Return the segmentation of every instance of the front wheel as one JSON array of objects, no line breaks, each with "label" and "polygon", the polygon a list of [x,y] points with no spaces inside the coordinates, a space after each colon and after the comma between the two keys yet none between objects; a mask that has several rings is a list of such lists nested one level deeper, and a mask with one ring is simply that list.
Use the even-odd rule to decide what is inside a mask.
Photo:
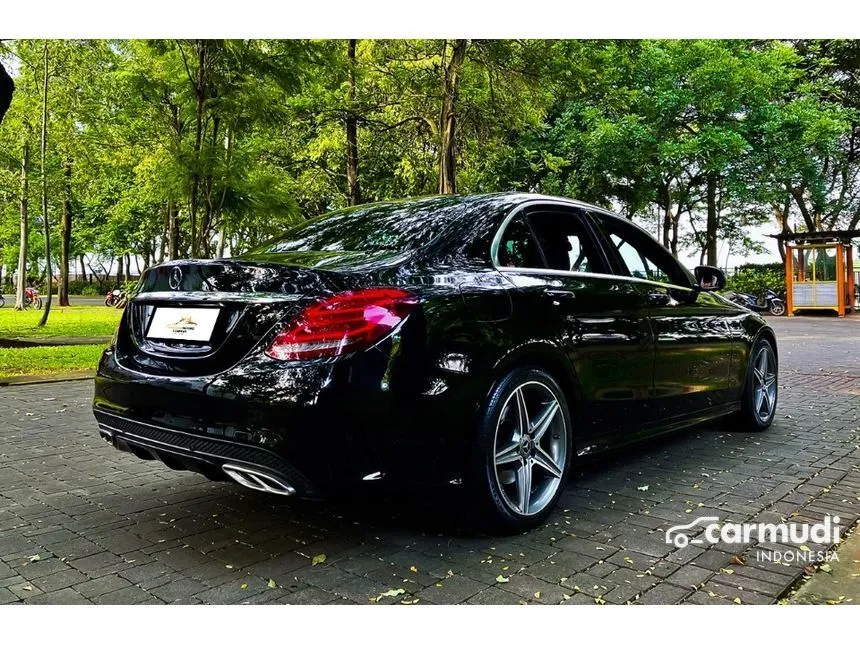
[{"label": "front wheel", "polygon": [[785,304],[780,300],[774,300],[770,301],[770,313],[776,316],[780,316],[784,314],[786,309]]},{"label": "front wheel", "polygon": [[775,415],[778,396],[778,368],[775,351],[771,342],[765,338],[759,338],[755,342],[751,351],[745,386],[741,402],[741,418],[742,426],[746,429],[756,431],[763,431],[770,427]]},{"label": "front wheel", "polygon": [[485,523],[481,528],[503,533],[522,532],[540,524],[549,516],[562,493],[569,470],[573,451],[570,417],[564,393],[553,378],[543,370],[532,368],[517,368],[500,380],[494,388],[484,408],[473,450],[468,481],[474,505]]}]

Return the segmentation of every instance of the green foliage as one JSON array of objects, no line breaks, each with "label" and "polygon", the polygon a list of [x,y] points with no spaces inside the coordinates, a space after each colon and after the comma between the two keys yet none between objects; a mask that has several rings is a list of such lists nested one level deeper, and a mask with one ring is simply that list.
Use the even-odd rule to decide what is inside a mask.
[{"label": "green foliage", "polygon": [[[437,39],[357,40],[354,62],[344,40],[56,40],[50,42],[49,146],[46,164],[49,220],[54,228],[52,255],[59,255],[63,208],[72,209],[71,254],[103,280],[116,275],[116,260],[129,254],[144,267],[169,259],[173,229],[176,257],[240,254],[296,222],[348,204],[346,119],[356,122],[359,184],[364,202],[422,195],[437,191],[443,130],[440,114],[451,73],[452,41]],[[525,190],[572,196],[611,207],[630,217],[659,223],[662,242],[676,254],[683,247],[706,249],[709,229],[737,255],[759,250],[749,237],[749,227],[773,220],[784,231],[793,215],[807,228],[860,225],[860,90],[856,73],[860,52],[856,41],[692,40],[548,40],[468,40],[453,99],[455,165],[459,192]],[[0,130],[0,266],[7,278],[18,264],[21,151],[26,143],[32,151],[28,275],[44,275],[44,246],[38,218],[40,197],[38,150],[41,40],[0,42],[0,59],[16,76],[17,94]],[[706,218],[708,176],[715,184],[714,220]],[[110,285],[103,281],[95,295],[103,295]]]},{"label": "green foliage", "polygon": [[780,263],[774,264],[752,265],[742,265],[728,278],[726,290],[752,294],[758,296],[763,296],[766,289],[770,289],[779,294],[784,294],[786,289],[784,266]]}]

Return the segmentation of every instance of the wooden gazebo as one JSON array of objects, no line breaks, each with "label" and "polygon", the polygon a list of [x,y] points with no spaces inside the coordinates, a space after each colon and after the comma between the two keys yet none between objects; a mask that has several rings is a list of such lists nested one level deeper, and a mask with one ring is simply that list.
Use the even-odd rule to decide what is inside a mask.
[{"label": "wooden gazebo", "polygon": [[786,306],[789,317],[801,310],[834,310],[841,316],[854,310],[854,275],[851,239],[860,237],[860,230],[848,231],[831,231],[795,233],[784,233],[771,236],[785,243]]}]

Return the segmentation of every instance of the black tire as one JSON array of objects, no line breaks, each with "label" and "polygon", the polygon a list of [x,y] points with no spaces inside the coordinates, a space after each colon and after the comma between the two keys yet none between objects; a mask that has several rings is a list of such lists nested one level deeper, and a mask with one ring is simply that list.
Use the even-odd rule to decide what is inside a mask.
[{"label": "black tire", "polygon": [[776,316],[780,316],[784,314],[786,309],[784,302],[781,300],[775,300],[777,299],[771,301],[769,307],[770,313]]},{"label": "black tire", "polygon": [[42,298],[37,296],[34,300],[33,305],[36,310],[41,310],[43,305]]},{"label": "black tire", "polygon": [[0,308],[2,308],[5,304],[5,299],[1,294],[0,296]]},{"label": "black tire", "polygon": [[[472,448],[467,480],[471,506],[476,512],[474,516],[478,528],[491,533],[508,534],[526,531],[544,522],[556,506],[565,486],[569,474],[574,453],[570,416],[565,395],[555,380],[546,372],[538,368],[522,367],[513,370],[496,383],[483,408]],[[498,474],[496,465],[497,433],[502,431],[503,423],[502,415],[507,405],[521,387],[530,388],[521,391],[551,395],[558,402],[558,412],[553,414],[551,428],[544,432],[543,438],[531,444],[532,456],[537,459],[542,442],[550,441],[557,448],[563,440],[565,446],[562,458],[560,448],[553,464],[561,473],[560,477],[550,476],[545,469],[537,465],[533,467],[539,473],[533,481],[529,475],[529,486],[534,485],[535,508],[526,514],[517,510]],[[551,408],[548,404],[541,408],[534,406],[536,414]],[[517,474],[511,473],[516,480],[507,484],[517,487]],[[508,422],[509,410],[503,422]],[[526,464],[524,460],[514,464]],[[521,456],[515,459],[526,459]]]},{"label": "black tire", "polygon": [[105,297],[104,303],[106,307],[112,307],[113,305],[112,299],[110,295],[109,295]]},{"label": "black tire", "polygon": [[[778,366],[776,354],[772,342],[767,338],[759,337],[752,346],[748,363],[746,379],[741,401],[740,421],[742,429],[750,431],[764,431],[770,427],[775,416],[778,402]],[[759,390],[761,385],[759,363],[763,352],[767,354],[768,363],[773,372],[772,387],[768,387],[769,412],[763,415],[765,399],[759,397]]]}]

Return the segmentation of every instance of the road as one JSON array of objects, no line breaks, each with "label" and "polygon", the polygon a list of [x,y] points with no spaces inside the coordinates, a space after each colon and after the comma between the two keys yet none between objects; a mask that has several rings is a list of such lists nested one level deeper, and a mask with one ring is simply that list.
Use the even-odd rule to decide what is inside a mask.
[{"label": "road", "polygon": [[775,602],[801,576],[805,564],[761,560],[773,545],[702,544],[677,547],[664,540],[667,528],[713,514],[723,521],[814,522],[836,512],[847,527],[860,517],[860,319],[832,320],[797,318],[773,320],[780,342],[780,404],[774,426],[765,434],[736,433],[724,425],[703,427],[579,465],[556,511],[544,526],[527,534],[502,539],[470,531],[453,496],[409,496],[352,502],[298,503],[180,472],[118,452],[100,440],[90,411],[91,381],[0,388],[0,603],[192,603],[624,604],[767,604]]}]

